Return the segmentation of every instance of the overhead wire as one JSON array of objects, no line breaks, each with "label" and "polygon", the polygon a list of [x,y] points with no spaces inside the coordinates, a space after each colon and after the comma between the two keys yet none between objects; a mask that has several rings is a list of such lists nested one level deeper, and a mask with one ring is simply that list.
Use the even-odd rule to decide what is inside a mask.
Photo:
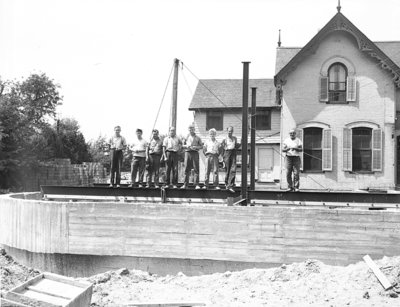
[{"label": "overhead wire", "polygon": [[162,98],[160,103],[156,117],[152,128],[150,138],[150,142],[152,139],[152,133],[154,129],[158,119],[162,105],[164,101],[164,100],[168,87],[174,67],[174,65],[172,65],[170,73],[166,84]]},{"label": "overhead wire", "polygon": [[[189,72],[197,79],[199,83],[203,86],[224,106],[232,111],[234,111],[224,103],[214,92],[201,81],[201,79],[196,76],[187,66],[188,65],[184,65]],[[274,133],[266,137],[263,137],[258,134],[257,135],[257,131],[256,134],[259,138],[260,139],[264,139],[271,136],[275,135],[280,134],[280,132]],[[312,178],[310,176],[311,180],[312,180],[320,186],[328,190],[328,188],[324,186]],[[235,117],[238,118],[239,121],[242,122],[242,118],[234,113],[232,112]],[[272,147],[274,151],[278,152],[284,159],[284,156],[274,148]],[[314,158],[319,159],[318,157],[305,153],[306,154]],[[321,159],[320,159],[321,161],[323,160]]]}]

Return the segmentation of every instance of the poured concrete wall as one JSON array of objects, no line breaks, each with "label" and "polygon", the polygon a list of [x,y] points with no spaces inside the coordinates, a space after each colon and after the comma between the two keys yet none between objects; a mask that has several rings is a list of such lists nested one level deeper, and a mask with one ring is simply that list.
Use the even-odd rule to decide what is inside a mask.
[{"label": "poured concrete wall", "polygon": [[3,195],[0,199],[0,243],[29,263],[41,262],[46,267],[45,257],[53,259],[47,261],[48,266],[54,271],[54,266],[63,267],[72,275],[98,272],[99,266],[110,269],[125,266],[138,269],[146,269],[156,273],[174,273],[181,271],[191,274],[209,272],[214,262],[214,271],[229,270],[248,267],[265,267],[315,258],[329,264],[343,265],[358,261],[367,253],[373,258],[400,255],[400,211],[395,209],[383,211],[371,211],[360,209],[333,209],[302,207],[232,207],[208,204],[201,205],[100,202],[55,202],[21,199]]}]

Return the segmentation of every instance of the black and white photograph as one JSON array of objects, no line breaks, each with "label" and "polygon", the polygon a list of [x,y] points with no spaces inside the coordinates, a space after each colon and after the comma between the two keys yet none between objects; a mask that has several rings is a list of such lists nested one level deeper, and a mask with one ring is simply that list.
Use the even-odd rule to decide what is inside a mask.
[{"label": "black and white photograph", "polygon": [[400,0],[0,0],[0,307],[102,307],[111,306],[150,307],[273,307],[290,306],[339,307],[400,306]]}]

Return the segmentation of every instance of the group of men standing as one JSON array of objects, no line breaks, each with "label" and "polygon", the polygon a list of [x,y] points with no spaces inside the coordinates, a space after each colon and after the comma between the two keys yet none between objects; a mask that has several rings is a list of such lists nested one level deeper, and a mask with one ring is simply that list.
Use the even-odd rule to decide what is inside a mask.
[{"label": "group of men standing", "polygon": [[[166,169],[166,179],[164,183],[165,187],[177,188],[178,180],[178,173],[179,151],[184,150],[184,181],[181,189],[188,188],[190,175],[192,170],[194,171],[193,182],[195,189],[200,189],[199,180],[199,151],[202,150],[206,157],[205,164],[205,177],[203,189],[210,188],[210,174],[213,173],[213,185],[215,189],[220,189],[219,184],[219,157],[222,156],[224,161],[226,171],[225,182],[225,187],[232,192],[235,183],[237,150],[241,147],[233,133],[233,126],[228,127],[226,136],[220,143],[216,138],[216,129],[209,129],[209,137],[204,143],[201,139],[195,132],[195,127],[190,124],[188,136],[182,139],[177,136],[175,128],[171,127],[167,136],[162,141],[159,135],[159,131],[154,128],[150,142],[145,141],[142,136],[143,133],[141,129],[136,129],[136,139],[129,148],[132,152],[133,157],[131,167],[131,182],[130,187],[143,187],[145,170],[147,164],[147,182],[146,187],[151,187],[153,183],[155,188],[160,188],[160,169],[161,163],[165,163]],[[111,168],[110,187],[114,186],[119,187],[121,179],[121,170],[123,157],[123,153],[128,147],[126,140],[121,134],[121,127],[117,125],[114,129],[115,133],[109,142],[109,147],[111,154]]]}]

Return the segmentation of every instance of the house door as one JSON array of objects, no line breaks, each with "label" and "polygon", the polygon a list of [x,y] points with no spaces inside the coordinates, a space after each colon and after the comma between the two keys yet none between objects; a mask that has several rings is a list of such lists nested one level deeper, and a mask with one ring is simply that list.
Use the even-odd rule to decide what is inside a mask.
[{"label": "house door", "polygon": [[258,148],[258,156],[257,167],[258,181],[261,182],[274,182],[273,173],[274,159],[273,150],[272,148]]},{"label": "house door", "polygon": [[397,165],[396,163],[397,167],[397,184],[399,187],[400,183],[400,136],[397,136]]}]

